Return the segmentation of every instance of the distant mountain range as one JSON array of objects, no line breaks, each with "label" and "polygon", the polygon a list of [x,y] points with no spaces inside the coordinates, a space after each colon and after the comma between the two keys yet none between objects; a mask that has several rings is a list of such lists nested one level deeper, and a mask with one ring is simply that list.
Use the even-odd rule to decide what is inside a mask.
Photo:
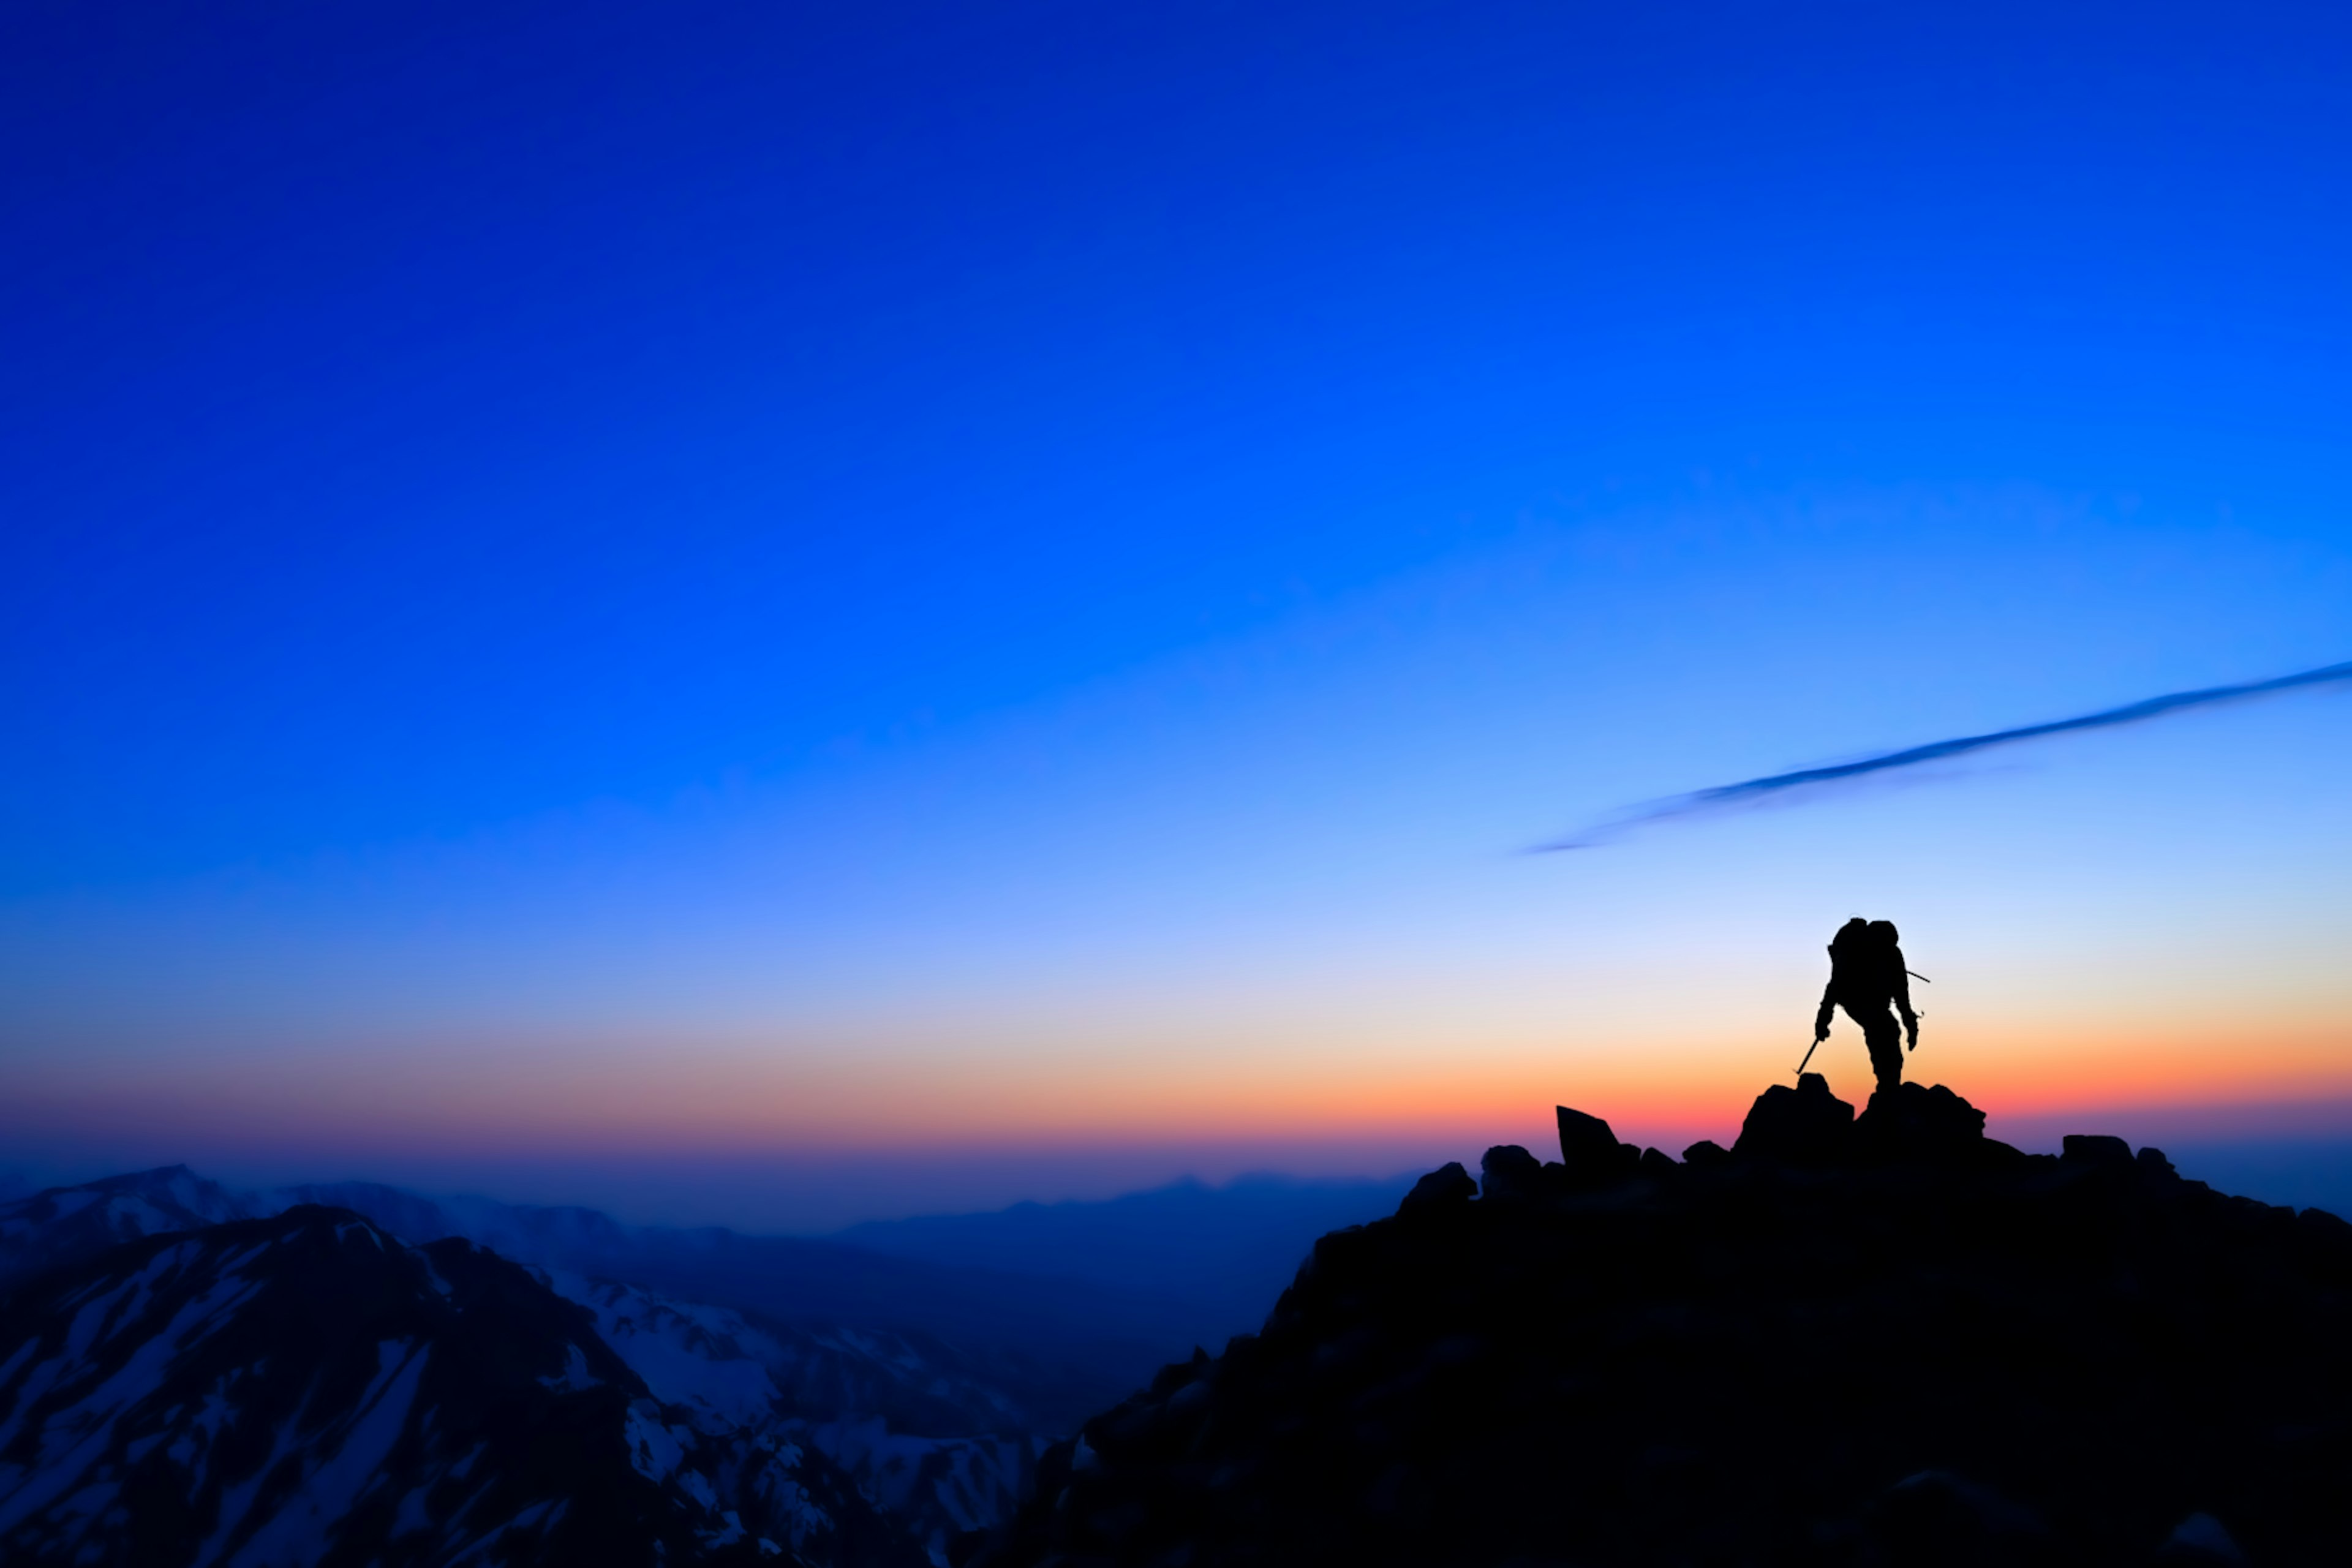
[{"label": "distant mountain range", "polygon": [[[240,1194],[175,1166],[42,1193],[0,1206],[0,1537],[10,1561],[283,1562],[604,1561],[645,1562],[656,1542],[669,1563],[763,1554],[818,1565],[950,1563],[1010,1515],[1045,1445],[1141,1383],[1155,1366],[1249,1324],[1320,1232],[1390,1208],[1403,1184],[1245,1181],[1223,1189],[1187,1184],[1106,1204],[1066,1204],[866,1226],[838,1241],[625,1226],[594,1210],[428,1197],[376,1184],[343,1183]],[[478,1340],[507,1346],[530,1374],[480,1413],[441,1383]],[[236,1363],[224,1348],[276,1343],[303,1300],[370,1301],[367,1312],[320,1315],[284,1351]],[[554,1470],[531,1468],[539,1422],[578,1436],[577,1452]],[[404,1324],[383,1385],[350,1370],[394,1354],[379,1326]],[[153,1535],[126,1535],[122,1521],[157,1510]],[[452,1292],[453,1271],[496,1287]],[[625,1527],[605,1514],[634,1497]]]},{"label": "distant mountain range", "polygon": [[1260,1326],[1269,1303],[1290,1280],[1313,1237],[1391,1212],[1413,1182],[1412,1174],[1382,1181],[1310,1181],[1255,1174],[1216,1187],[1191,1180],[1102,1202],[1025,1203],[998,1212],[868,1223],[838,1233],[837,1240],[898,1258],[938,1265],[1063,1279],[1155,1301],[1190,1324],[1193,1341],[1209,1346]]}]

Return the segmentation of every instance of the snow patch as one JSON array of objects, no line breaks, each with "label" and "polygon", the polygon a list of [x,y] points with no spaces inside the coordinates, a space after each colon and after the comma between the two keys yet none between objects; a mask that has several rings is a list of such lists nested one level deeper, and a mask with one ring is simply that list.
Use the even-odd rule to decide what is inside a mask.
[{"label": "snow patch", "polygon": [[551,1391],[562,1394],[578,1393],[602,1385],[602,1381],[589,1372],[584,1352],[576,1342],[567,1342],[566,1364],[562,1373],[541,1377],[537,1381]]},{"label": "snow patch", "polygon": [[254,1533],[232,1561],[236,1568],[306,1568],[324,1555],[331,1532],[369,1489],[405,1425],[429,1352],[415,1350],[406,1341],[380,1342],[378,1373],[350,1415],[310,1446],[306,1459],[323,1455],[263,1527]]},{"label": "snow patch", "polygon": [[651,1400],[635,1400],[628,1406],[625,1433],[632,1465],[640,1474],[658,1483],[676,1472],[684,1460],[684,1447],[659,1417],[658,1408]]},{"label": "snow patch", "polygon": [[559,1272],[546,1276],[552,1289],[593,1311],[601,1336],[662,1403],[684,1406],[698,1417],[696,1425],[712,1436],[771,1419],[780,1393],[762,1358],[784,1356],[783,1348],[731,1310],[670,1300],[640,1289]]}]

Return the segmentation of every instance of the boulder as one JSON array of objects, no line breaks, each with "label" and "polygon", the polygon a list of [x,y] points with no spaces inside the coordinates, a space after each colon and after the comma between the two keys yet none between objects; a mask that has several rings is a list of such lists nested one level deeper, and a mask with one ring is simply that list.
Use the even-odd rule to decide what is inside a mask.
[{"label": "boulder", "polygon": [[2127,1142],[2120,1137],[2106,1135],[2065,1135],[2063,1139],[2063,1158],[2068,1162],[2097,1165],[2126,1166],[2132,1163],[2134,1156]]},{"label": "boulder", "polygon": [[1481,1159],[1481,1184],[1485,1198],[1489,1201],[1526,1201],[1540,1196],[1544,1184],[1542,1164],[1528,1150],[1515,1144],[1491,1147]]},{"label": "boulder", "polygon": [[1478,1186],[1460,1162],[1451,1162],[1439,1169],[1423,1175],[1401,1203],[1400,1212],[1452,1207],[1467,1202],[1477,1194]]},{"label": "boulder", "polygon": [[1605,1120],[1559,1105],[1556,1112],[1563,1164],[1572,1171],[1595,1163],[1604,1166],[1613,1162],[1619,1142]]},{"label": "boulder", "polygon": [[1682,1162],[1685,1166],[1705,1167],[1718,1164],[1730,1157],[1728,1152],[1711,1140],[1701,1140],[1683,1151]]},{"label": "boulder", "polygon": [[1806,1073],[1794,1089],[1780,1084],[1767,1089],[1753,1104],[1732,1152],[1738,1157],[1768,1159],[1789,1164],[1822,1165],[1843,1163],[1852,1154],[1854,1108],[1832,1095],[1822,1074]]},{"label": "boulder", "polygon": [[1571,1190],[1587,1190],[1618,1181],[1634,1173],[1640,1163],[1640,1149],[1619,1142],[1605,1121],[1561,1105],[1556,1108],[1565,1179]]},{"label": "boulder", "polygon": [[1968,1160],[1983,1151],[1985,1113],[1943,1085],[1927,1086],[1906,1082],[1891,1092],[1875,1091],[1855,1123],[1857,1148],[1871,1158],[1905,1160]]}]

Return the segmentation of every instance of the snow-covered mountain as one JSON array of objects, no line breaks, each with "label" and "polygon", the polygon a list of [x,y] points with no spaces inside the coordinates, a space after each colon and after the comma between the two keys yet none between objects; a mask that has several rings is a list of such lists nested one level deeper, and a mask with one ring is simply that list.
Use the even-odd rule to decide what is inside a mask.
[{"label": "snow-covered mountain", "polygon": [[[372,1183],[307,1185],[274,1196],[344,1204],[409,1237],[458,1234],[540,1267],[554,1289],[594,1311],[603,1336],[660,1395],[743,1430],[814,1447],[846,1470],[875,1503],[920,1540],[935,1563],[949,1563],[960,1542],[1004,1521],[1026,1489],[1036,1455],[1058,1434],[1071,1406],[1128,1384],[1126,1368],[1150,1366],[1149,1352],[1128,1352],[1107,1375],[1038,1377],[1000,1342],[959,1347],[905,1325],[962,1300],[968,1323],[973,1279],[1000,1298],[1009,1288],[1000,1277],[869,1256],[835,1243],[623,1226],[593,1209],[508,1205],[483,1198],[431,1199]],[[647,1279],[719,1300],[646,1287]]]},{"label": "snow-covered mountain", "polygon": [[530,1271],[456,1237],[412,1248],[352,1212],[304,1205],[277,1215],[138,1238],[23,1280],[0,1304],[0,1554],[9,1561],[184,1564],[744,1562],[913,1565],[925,1557],[818,1449],[661,1398],[603,1339],[593,1312],[559,1296]]},{"label": "snow-covered mountain", "polygon": [[[593,1209],[510,1205],[481,1197],[432,1198],[373,1183],[340,1183],[239,1194],[173,1166],[0,1204],[0,1288],[47,1289],[50,1273],[135,1240],[324,1205],[362,1215],[382,1236],[430,1253],[453,1237],[525,1266],[535,1282],[586,1312],[585,1329],[671,1414],[644,1432],[639,1453],[664,1456],[690,1499],[703,1483],[746,1523],[779,1505],[738,1498],[780,1456],[850,1488],[888,1524],[869,1552],[853,1526],[839,1563],[887,1562],[910,1541],[936,1565],[950,1563],[1012,1514],[1045,1447],[1192,1346],[1257,1321],[1245,1302],[1290,1268],[1313,1235],[1393,1204],[1385,1184],[1251,1184],[1214,1190],[1190,1184],[1100,1205],[1066,1205],[866,1227],[855,1242],[625,1226]],[[779,1543],[814,1539],[784,1521]],[[813,1480],[793,1481],[811,1497],[824,1490]]]},{"label": "snow-covered mountain", "polygon": [[[730,1497],[775,1468],[816,1467],[889,1522],[885,1531],[853,1530],[847,1563],[896,1562],[914,1541],[932,1564],[945,1564],[961,1543],[1008,1517],[1026,1485],[1034,1457],[1050,1437],[1018,1396],[962,1369],[956,1352],[923,1337],[859,1323],[803,1321],[667,1295],[566,1263],[625,1269],[646,1250],[637,1233],[592,1210],[522,1208],[483,1199],[435,1200],[364,1183],[237,1195],[175,1166],[40,1194],[0,1208],[0,1279],[47,1289],[47,1271],[100,1258],[127,1239],[192,1231],[285,1211],[288,1202],[342,1198],[383,1236],[434,1252],[444,1246],[488,1243],[553,1267],[524,1267],[534,1282],[585,1310],[589,1331],[673,1414],[640,1435],[639,1450],[680,1469],[687,1496]],[[771,1264],[809,1252],[822,1280],[849,1250],[823,1244],[743,1238],[750,1255]],[[683,1243],[656,1232],[650,1247],[656,1264],[731,1248],[697,1232]],[[940,1284],[919,1266],[877,1258],[870,1267],[917,1289]],[[777,1526],[804,1542],[811,1526]],[[809,1496],[824,1490],[794,1481]]]},{"label": "snow-covered mountain", "polygon": [[107,1178],[74,1187],[54,1188],[0,1205],[0,1287],[61,1263],[87,1258],[121,1242],[254,1216],[258,1211],[255,1202],[196,1175],[182,1165]]},{"label": "snow-covered mountain", "polygon": [[960,1541],[1010,1518],[1027,1485],[1040,1441],[1024,1429],[1019,1411],[1003,1396],[940,1371],[895,1335],[844,1330],[809,1331],[754,1322],[733,1310],[671,1300],[635,1287],[560,1273],[548,1276],[557,1291],[592,1310],[600,1335],[664,1403],[690,1412],[698,1431],[771,1447],[792,1443],[822,1453],[845,1470],[873,1502],[917,1536],[934,1563],[947,1563]]}]

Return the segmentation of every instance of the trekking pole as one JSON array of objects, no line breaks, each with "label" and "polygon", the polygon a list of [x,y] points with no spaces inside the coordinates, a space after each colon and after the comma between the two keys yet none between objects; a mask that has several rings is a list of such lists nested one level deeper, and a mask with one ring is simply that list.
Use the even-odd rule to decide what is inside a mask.
[{"label": "trekking pole", "polygon": [[1805,1068],[1809,1063],[1811,1056],[1817,1050],[1822,1039],[1817,1037],[1809,1047],[1796,1072],[1796,1076],[1801,1080]]}]

